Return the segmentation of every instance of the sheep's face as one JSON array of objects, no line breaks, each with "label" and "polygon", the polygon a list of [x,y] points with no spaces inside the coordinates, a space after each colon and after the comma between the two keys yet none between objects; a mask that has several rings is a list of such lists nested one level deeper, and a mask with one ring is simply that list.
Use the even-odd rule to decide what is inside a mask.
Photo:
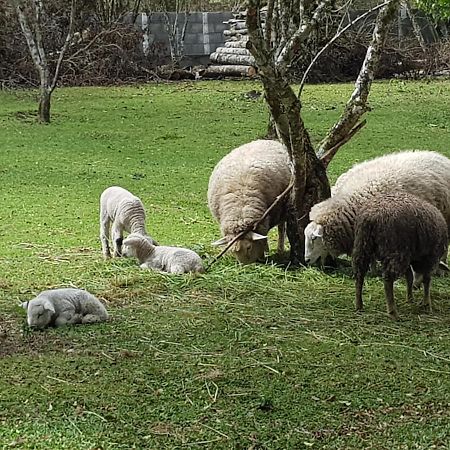
[{"label": "sheep's face", "polygon": [[42,329],[49,325],[51,321],[53,314],[55,314],[55,310],[51,302],[47,300],[43,299],[34,299],[33,301],[27,302],[22,305],[27,311],[27,322],[30,327]]},{"label": "sheep's face", "polygon": [[[245,264],[253,263],[264,258],[264,255],[268,248],[267,236],[262,235],[251,231],[242,238],[236,241],[230,249],[240,263]],[[235,237],[230,236],[229,237],[225,237],[213,243],[214,246],[226,245]]]},{"label": "sheep's face", "polygon": [[126,245],[126,241],[124,241],[124,243],[122,247],[122,256],[125,257],[136,257],[136,249],[135,247],[130,245]]},{"label": "sheep's face", "polygon": [[305,237],[305,262],[308,264],[312,264],[316,262],[321,258],[324,260],[328,253],[325,247],[323,239],[323,226],[315,223],[316,222],[310,222],[304,231]]},{"label": "sheep's face", "polygon": [[233,246],[231,250],[239,262],[243,264],[248,264],[253,263],[264,258],[264,254],[268,249],[267,237],[264,237],[265,239],[256,240],[245,238],[237,241]]}]

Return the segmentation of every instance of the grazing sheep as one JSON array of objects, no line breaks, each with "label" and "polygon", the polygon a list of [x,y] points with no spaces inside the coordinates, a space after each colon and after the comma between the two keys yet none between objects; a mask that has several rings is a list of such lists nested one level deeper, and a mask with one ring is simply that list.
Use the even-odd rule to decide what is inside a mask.
[{"label": "grazing sheep", "polygon": [[[213,245],[226,245],[240,233],[259,220],[268,208],[275,200],[288,186],[291,178],[290,160],[286,149],[280,142],[272,140],[256,140],[235,149],[223,158],[215,167],[209,180],[208,193],[208,205],[211,212],[220,225],[223,238],[213,243]],[[247,233],[234,244],[231,250],[239,261],[244,264],[252,263],[264,257],[264,252],[268,250],[267,234],[271,228],[277,225],[279,234],[278,251],[283,251],[284,243],[284,202],[280,202],[256,229]]]},{"label": "grazing sheep", "polygon": [[112,186],[103,191],[100,198],[100,238],[102,245],[102,251],[105,258],[111,257],[109,239],[112,238],[114,256],[118,257],[121,256],[121,250],[123,239],[123,232],[134,233],[138,233],[149,237],[153,244],[158,245],[147,233],[145,226],[145,210],[141,200],[125,189],[116,186]]},{"label": "grazing sheep", "polygon": [[162,246],[154,246],[148,237],[138,234],[132,233],[123,241],[123,251],[125,256],[136,257],[139,261],[141,268],[152,269],[160,272],[180,274],[190,272],[204,272],[203,264],[199,255],[193,251],[185,248]]},{"label": "grazing sheep", "polygon": [[[408,299],[412,300],[413,277],[411,267],[423,276],[424,284],[424,301],[431,309],[430,290],[431,272],[439,262],[439,258],[447,248],[448,236],[446,223],[440,211],[432,205],[408,193],[397,192],[391,194],[387,193],[364,198],[358,195],[353,195],[342,201],[331,210],[324,207],[310,211],[313,220],[305,230],[305,235],[320,237],[323,250],[335,256],[342,254],[352,255],[354,272],[356,279],[356,309],[361,310],[363,306],[362,297],[363,281],[370,264],[380,260],[382,268],[388,312],[391,317],[397,319],[398,315],[393,296],[393,281],[403,275],[406,275]],[[305,248],[305,259],[315,258],[318,253],[311,252],[309,248]]]},{"label": "grazing sheep", "polygon": [[62,289],[47,290],[42,292],[32,300],[22,303],[22,307],[27,310],[27,322],[30,327],[42,329],[48,326],[55,326],[57,327],[70,324],[76,324],[80,323],[85,324],[106,321],[108,318],[108,314],[102,303],[94,296],[85,290],[70,288],[60,288]]},{"label": "grazing sheep", "polygon": [[[322,210],[331,211],[336,208],[351,195],[367,198],[377,195],[382,195],[393,192],[407,192],[430,203],[440,210],[446,221],[450,236],[450,159],[438,153],[430,151],[404,151],[383,156],[357,164],[348,171],[340,176],[332,189],[332,197],[316,205],[312,208],[310,216],[311,220]],[[305,233],[305,248],[309,248],[310,264],[321,257],[323,261],[326,256],[320,238],[315,231],[315,226],[311,225]],[[446,252],[442,257],[443,262],[447,257]],[[348,226],[353,226],[353,222],[349,222]]]}]

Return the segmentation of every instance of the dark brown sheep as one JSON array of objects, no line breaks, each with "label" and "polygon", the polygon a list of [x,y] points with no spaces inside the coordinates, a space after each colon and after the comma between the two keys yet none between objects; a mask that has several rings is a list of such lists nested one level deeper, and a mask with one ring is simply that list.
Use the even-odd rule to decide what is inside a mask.
[{"label": "dark brown sheep", "polygon": [[393,288],[394,281],[405,274],[407,282],[407,293],[408,301],[412,301],[413,276],[411,267],[418,273],[423,275],[424,295],[423,304],[428,306],[431,312],[430,286],[431,273],[438,264],[440,258],[447,248],[448,238],[447,225],[441,212],[434,206],[410,194],[404,193],[393,193],[373,197],[364,207],[356,218],[354,243],[352,252],[353,268],[356,280],[356,309],[361,310],[363,306],[362,293],[364,278],[372,262],[380,260],[383,275],[388,314],[395,319],[399,319],[394,299]]}]

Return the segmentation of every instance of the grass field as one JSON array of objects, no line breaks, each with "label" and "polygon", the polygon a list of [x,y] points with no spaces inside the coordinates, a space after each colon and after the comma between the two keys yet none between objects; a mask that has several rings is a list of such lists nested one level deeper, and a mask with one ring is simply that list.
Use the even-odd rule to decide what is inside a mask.
[{"label": "grass field", "polygon": [[[148,211],[148,229],[161,244],[188,246],[207,258],[217,253],[209,244],[220,235],[206,206],[208,176],[223,154],[264,134],[268,114],[264,102],[246,99],[245,92],[260,86],[245,82],[201,82],[127,87],[58,89],[53,98],[53,122],[47,127],[34,122],[35,98],[32,92],[0,92],[0,183],[1,187],[0,246],[0,449],[157,449],[161,448],[262,449],[450,449],[450,279],[434,279],[432,290],[435,312],[425,316],[405,301],[405,283],[397,282],[395,291],[402,321],[396,323],[386,316],[382,282],[376,278],[366,279],[364,314],[356,315],[353,309],[354,286],[349,269],[327,274],[313,268],[289,271],[272,263],[241,267],[230,257],[223,258],[205,276],[166,276],[142,270],[130,259],[102,260],[98,235],[98,197],[105,187],[119,184],[142,198]],[[450,157],[450,81],[424,83],[394,81],[374,84],[367,127],[339,153],[329,168],[331,181],[357,161],[398,149],[416,148],[435,149]],[[25,327],[25,313],[16,304],[31,298],[42,289],[71,285],[88,289],[104,301],[112,317],[109,323],[32,332]],[[304,119],[317,142],[337,117],[352,89],[352,85],[307,86],[304,97]]]}]

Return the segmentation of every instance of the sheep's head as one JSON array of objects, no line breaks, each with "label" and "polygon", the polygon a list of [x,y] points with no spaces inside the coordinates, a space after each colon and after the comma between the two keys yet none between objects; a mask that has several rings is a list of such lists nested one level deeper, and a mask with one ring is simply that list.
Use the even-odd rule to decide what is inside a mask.
[{"label": "sheep's head", "polygon": [[[264,255],[268,248],[267,236],[266,236],[250,231],[234,243],[230,250],[235,256],[240,263],[245,264],[253,263],[264,258]],[[211,245],[218,246],[223,246],[228,244],[234,237],[232,236],[227,236],[215,242]]]},{"label": "sheep's head", "polygon": [[312,264],[316,262],[322,257],[322,262],[328,254],[323,239],[323,225],[318,224],[313,221],[308,224],[304,231],[305,239],[305,262],[308,264]]},{"label": "sheep's head", "polygon": [[126,257],[137,257],[140,261],[145,259],[147,257],[153,252],[154,248],[153,241],[151,237],[147,235],[143,235],[136,233],[131,233],[123,242],[122,255]]},{"label": "sheep's head", "polygon": [[27,310],[27,322],[30,327],[42,329],[49,325],[55,312],[53,304],[47,299],[36,298],[28,302],[24,302],[22,305],[23,308]]}]

